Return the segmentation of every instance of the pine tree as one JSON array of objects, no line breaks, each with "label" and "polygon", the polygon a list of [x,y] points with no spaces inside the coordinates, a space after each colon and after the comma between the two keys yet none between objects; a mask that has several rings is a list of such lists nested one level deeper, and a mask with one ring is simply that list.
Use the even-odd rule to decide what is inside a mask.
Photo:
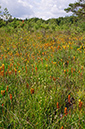
[{"label": "pine tree", "polygon": [[84,18],[85,20],[85,0],[78,0],[78,2],[72,3],[70,3],[68,8],[64,9],[67,13],[71,11],[72,12],[74,12],[72,13],[80,18]]}]

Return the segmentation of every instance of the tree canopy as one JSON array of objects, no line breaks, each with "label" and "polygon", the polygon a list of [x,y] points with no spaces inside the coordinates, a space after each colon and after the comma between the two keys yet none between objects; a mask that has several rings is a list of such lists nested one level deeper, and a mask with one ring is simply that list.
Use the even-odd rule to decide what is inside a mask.
[{"label": "tree canopy", "polygon": [[85,18],[85,0],[78,0],[78,2],[72,3],[70,3],[68,8],[64,9],[67,13],[71,11],[72,13],[73,11],[73,14],[80,17]]}]

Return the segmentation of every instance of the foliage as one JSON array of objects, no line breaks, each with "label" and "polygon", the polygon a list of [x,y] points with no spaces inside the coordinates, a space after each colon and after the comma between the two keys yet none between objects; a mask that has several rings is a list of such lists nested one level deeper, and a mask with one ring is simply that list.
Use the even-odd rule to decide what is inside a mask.
[{"label": "foliage", "polygon": [[74,3],[70,3],[68,8],[64,9],[67,13],[71,11],[72,12],[76,15],[78,15],[80,17],[85,18],[85,0],[79,0],[79,1]]},{"label": "foliage", "polygon": [[8,20],[12,19],[12,17],[9,13],[8,9],[6,8],[5,7],[3,14],[3,16],[2,16],[4,20]]}]

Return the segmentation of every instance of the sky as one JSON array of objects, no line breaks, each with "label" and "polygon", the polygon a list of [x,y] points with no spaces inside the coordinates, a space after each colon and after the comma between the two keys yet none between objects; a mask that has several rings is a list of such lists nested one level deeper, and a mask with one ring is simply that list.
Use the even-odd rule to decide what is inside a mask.
[{"label": "sky", "polygon": [[72,14],[73,13],[67,13],[63,10],[68,7],[70,3],[73,3],[77,0],[0,0],[1,11],[2,9],[2,12],[4,8],[7,8],[10,14],[14,17],[22,19],[26,19],[27,17],[27,19],[35,17],[44,19],[45,20],[52,18],[56,18],[68,16]]}]

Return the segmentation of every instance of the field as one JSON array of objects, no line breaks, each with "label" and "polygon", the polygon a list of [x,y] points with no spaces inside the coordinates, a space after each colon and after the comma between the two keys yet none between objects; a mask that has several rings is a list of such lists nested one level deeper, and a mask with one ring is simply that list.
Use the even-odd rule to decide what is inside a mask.
[{"label": "field", "polygon": [[0,110],[1,114],[0,119],[1,129],[41,129],[85,129],[85,32],[75,34],[65,30],[61,31],[55,31],[51,32],[43,30],[39,31],[30,32],[25,29],[18,29],[18,31],[7,33],[4,29],[0,28],[0,92],[1,90],[0,99]]}]

